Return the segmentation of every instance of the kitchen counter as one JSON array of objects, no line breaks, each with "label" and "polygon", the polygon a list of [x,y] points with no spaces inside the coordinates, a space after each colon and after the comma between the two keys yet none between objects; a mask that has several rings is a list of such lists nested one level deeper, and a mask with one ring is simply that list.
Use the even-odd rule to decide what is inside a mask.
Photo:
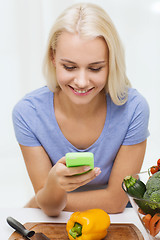
[{"label": "kitchen counter", "polygon": [[[67,212],[63,211],[58,217],[49,217],[44,214],[41,209],[23,208],[5,208],[1,209],[0,207],[0,225],[1,239],[3,240],[7,240],[14,231],[8,224],[6,221],[6,217],[10,216],[16,219],[23,224],[29,222],[49,222],[66,223],[70,217],[71,213],[73,212]],[[135,212],[132,208],[126,208],[123,213],[117,214],[108,214],[110,215],[111,223],[131,223],[137,226],[137,227],[141,232],[144,238],[144,240],[149,240],[149,238],[147,235],[143,226]]]}]

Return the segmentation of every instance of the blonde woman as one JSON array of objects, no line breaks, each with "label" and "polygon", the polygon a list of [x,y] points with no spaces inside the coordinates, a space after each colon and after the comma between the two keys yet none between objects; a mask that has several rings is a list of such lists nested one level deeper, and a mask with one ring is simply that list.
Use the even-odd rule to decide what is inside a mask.
[{"label": "blonde woman", "polygon": [[[17,103],[13,111],[13,120],[16,137],[21,149],[30,179],[33,185],[35,195],[26,206],[40,208],[49,216],[57,216],[62,210],[71,211],[79,211],[91,208],[100,208],[109,213],[115,213],[122,212],[127,204],[128,200],[121,187],[121,182],[126,175],[134,174],[140,171],[145,154],[147,137],[149,136],[148,128],[149,110],[147,102],[137,90],[132,88],[125,71],[124,51],[116,30],[111,20],[105,11],[97,5],[79,3],[65,10],[56,21],[50,33],[44,64],[44,73],[47,81],[47,85],[28,94]],[[91,172],[87,166],[72,168],[67,168],[65,158],[66,152],[90,152],[94,153],[95,167]],[[77,175],[86,171],[87,173]]]}]

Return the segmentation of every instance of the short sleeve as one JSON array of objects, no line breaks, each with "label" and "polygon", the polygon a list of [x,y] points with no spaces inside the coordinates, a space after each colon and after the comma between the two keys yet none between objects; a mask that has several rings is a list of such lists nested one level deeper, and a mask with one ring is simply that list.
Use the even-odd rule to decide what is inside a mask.
[{"label": "short sleeve", "polygon": [[17,140],[19,144],[26,146],[39,146],[41,145],[36,136],[36,118],[37,118],[36,114],[36,110],[32,103],[28,100],[22,100],[16,104],[12,112],[12,117],[14,129],[16,137]]},{"label": "short sleeve", "polygon": [[147,139],[147,138],[150,134],[148,129],[149,119],[149,107],[147,102],[145,98],[141,96],[140,97],[133,106],[132,103],[129,107],[129,111],[133,108],[134,110],[132,116],[130,117],[130,121],[128,129],[123,142],[123,145],[131,145],[140,143]]}]

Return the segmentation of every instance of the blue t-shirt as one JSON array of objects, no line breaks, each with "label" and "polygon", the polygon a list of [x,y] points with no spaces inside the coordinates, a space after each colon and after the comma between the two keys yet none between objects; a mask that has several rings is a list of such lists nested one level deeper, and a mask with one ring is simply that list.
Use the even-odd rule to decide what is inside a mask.
[{"label": "blue t-shirt", "polygon": [[120,106],[115,105],[111,99],[109,94],[106,95],[107,107],[107,113],[104,127],[99,138],[89,147],[83,150],[78,149],[69,142],[64,136],[60,129],[55,117],[54,108],[54,93],[52,92],[45,86],[30,93],[17,103],[13,110],[13,121],[16,138],[19,144],[27,146],[42,146],[48,155],[53,165],[68,152],[80,152],[89,151],[94,154],[94,162],[96,166],[101,168],[102,173],[88,184],[99,185],[106,185],[108,181],[115,158],[121,145],[133,145],[144,141],[149,135],[148,127],[149,113],[149,108],[147,103],[143,96],[136,90],[131,87],[128,91],[128,100],[124,105]]}]

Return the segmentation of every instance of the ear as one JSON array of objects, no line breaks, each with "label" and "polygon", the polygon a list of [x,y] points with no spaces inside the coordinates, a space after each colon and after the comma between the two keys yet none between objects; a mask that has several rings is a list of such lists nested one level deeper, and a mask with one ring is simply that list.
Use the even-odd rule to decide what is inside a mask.
[{"label": "ear", "polygon": [[52,57],[52,62],[54,66],[55,67],[56,67],[55,58],[55,56]]},{"label": "ear", "polygon": [[56,53],[55,52],[51,47],[50,52],[51,60],[55,68],[56,64],[55,61]]}]

